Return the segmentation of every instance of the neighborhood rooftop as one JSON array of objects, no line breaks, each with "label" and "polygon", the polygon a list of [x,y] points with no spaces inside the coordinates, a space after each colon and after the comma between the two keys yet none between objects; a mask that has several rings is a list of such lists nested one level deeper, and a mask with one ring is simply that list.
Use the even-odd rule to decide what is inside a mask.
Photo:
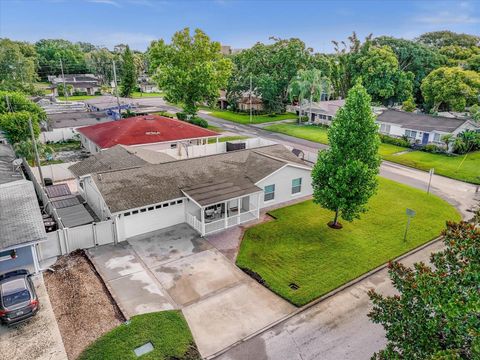
[{"label": "neighborhood rooftop", "polygon": [[3,249],[17,245],[37,241],[41,241],[46,239],[46,234],[42,217],[39,208],[36,194],[32,182],[25,180],[20,180],[0,185],[0,216],[0,248]]},{"label": "neighborhood rooftop", "polygon": [[48,121],[48,128],[67,128],[74,127],[87,126],[112,121],[112,118],[108,117],[104,112],[99,112],[75,111],[77,112],[56,113],[52,113],[47,115]]},{"label": "neighborhood rooftop", "polygon": [[13,162],[16,158],[14,153],[10,145],[0,143],[0,184],[2,184],[23,179],[23,176],[19,166],[14,165]]},{"label": "neighborhood rooftop", "polygon": [[407,112],[398,110],[388,109],[377,117],[377,121],[380,122],[395,124],[399,125],[403,128],[427,132],[436,131],[451,133],[468,121],[467,119],[462,119],[442,117],[416,113]]},{"label": "neighborhood rooftop", "polygon": [[187,139],[214,137],[220,135],[213,131],[190,124],[186,122],[157,115],[146,115],[144,116],[138,116],[111,122],[104,123],[80,128],[78,131],[94,143],[102,148],[108,148],[118,144],[129,145],[134,145],[173,141]]},{"label": "neighborhood rooftop", "polygon": [[117,170],[141,166],[151,163],[158,163],[176,160],[165,153],[139,148],[132,148],[119,145],[113,147],[97,153],[82,161],[76,163],[69,167],[69,170],[77,177],[102,171]]},{"label": "neighborhood rooftop", "polygon": [[[289,163],[304,166],[306,164],[281,145],[269,146],[214,155],[169,162],[153,165],[151,164],[134,168],[115,171],[100,172],[91,176],[110,209],[113,213],[184,197],[183,190],[203,204],[223,198],[228,198],[230,190],[226,189],[227,183],[239,197],[246,192],[260,191],[255,187],[255,183]],[[217,188],[218,193],[209,192],[208,185],[223,184],[221,188]]]}]

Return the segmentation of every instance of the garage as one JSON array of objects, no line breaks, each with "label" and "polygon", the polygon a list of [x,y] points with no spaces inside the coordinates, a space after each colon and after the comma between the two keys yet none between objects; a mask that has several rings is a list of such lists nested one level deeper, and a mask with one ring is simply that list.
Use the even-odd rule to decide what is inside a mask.
[{"label": "garage", "polygon": [[184,199],[177,199],[168,202],[137,209],[123,213],[120,219],[123,226],[123,233],[125,238],[129,238],[138,235],[150,232],[185,222],[185,203]]}]

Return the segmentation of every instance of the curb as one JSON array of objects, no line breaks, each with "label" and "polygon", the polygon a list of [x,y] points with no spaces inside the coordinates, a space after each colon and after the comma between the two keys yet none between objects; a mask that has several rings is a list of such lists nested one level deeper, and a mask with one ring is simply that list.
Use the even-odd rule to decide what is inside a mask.
[{"label": "curb", "polygon": [[206,360],[214,359],[219,356],[225,353],[231,349],[269,330],[277,325],[282,323],[304,312],[314,306],[330,298],[340,292],[362,281],[368,277],[377,273],[386,268],[390,261],[400,261],[442,240],[443,236],[440,236],[405,253],[396,258],[391,260],[348,282],[326,294],[301,307],[284,317],[277,320],[247,336],[241,339],[221,350],[204,358]]}]

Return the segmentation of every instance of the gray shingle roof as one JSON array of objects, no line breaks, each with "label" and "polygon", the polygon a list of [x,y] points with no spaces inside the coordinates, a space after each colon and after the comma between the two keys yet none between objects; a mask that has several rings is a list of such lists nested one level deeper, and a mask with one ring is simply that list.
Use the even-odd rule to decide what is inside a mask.
[{"label": "gray shingle roof", "polygon": [[48,128],[66,128],[84,126],[94,125],[98,123],[113,121],[113,119],[109,117],[103,112],[98,112],[76,111],[77,112],[57,113],[47,114],[48,120]]},{"label": "gray shingle roof", "polygon": [[0,249],[4,249],[26,243],[45,240],[46,234],[35,191],[32,182],[25,180],[20,180],[0,185]]},{"label": "gray shingle roof", "polygon": [[425,132],[436,131],[450,133],[454,132],[459,127],[465,123],[468,119],[460,119],[435,116],[424,114],[413,113],[390,109],[388,109],[377,117],[377,122],[382,122],[400,125],[403,128],[421,131],[427,131]]},{"label": "gray shingle roof", "polygon": [[237,185],[241,182],[244,189],[247,181],[249,187],[253,188],[255,183],[289,163],[306,165],[280,144],[264,147],[170,162],[154,165],[149,165],[128,169],[99,173],[92,176],[107,205],[113,213],[166,201],[184,196],[182,190],[200,186],[213,185],[220,182],[229,182]]}]

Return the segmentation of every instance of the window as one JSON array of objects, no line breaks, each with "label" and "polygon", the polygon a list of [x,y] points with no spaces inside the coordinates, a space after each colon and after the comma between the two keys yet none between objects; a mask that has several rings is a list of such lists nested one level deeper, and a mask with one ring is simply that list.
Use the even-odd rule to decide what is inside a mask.
[{"label": "window", "polygon": [[301,190],[302,178],[297,178],[292,180],[292,194],[296,194],[301,192]]},{"label": "window", "polygon": [[417,135],[417,132],[415,131],[409,130],[405,130],[405,134],[407,137],[415,139]]},{"label": "window", "polygon": [[171,207],[172,206],[175,205],[175,202],[170,202]]},{"label": "window", "polygon": [[269,186],[265,186],[264,191],[264,200],[265,202],[273,200],[275,196],[275,185],[267,185]]},{"label": "window", "polygon": [[383,122],[380,126],[380,132],[382,133],[389,134],[391,129],[391,125],[387,124],[383,124]]},{"label": "window", "polygon": [[434,136],[433,141],[436,142],[441,142],[441,135],[437,133],[434,133]]},{"label": "window", "polygon": [[148,211],[150,211],[154,210],[154,207],[148,207]]},{"label": "window", "polygon": [[170,148],[173,149],[177,148],[177,144],[175,143],[174,143],[170,145]]},{"label": "window", "polygon": [[178,204],[182,204],[183,202],[183,200],[177,200],[176,204],[177,203]]},{"label": "window", "polygon": [[132,210],[132,214],[138,214],[139,211],[138,210],[134,210],[133,212]]},{"label": "window", "polygon": [[142,212],[142,213],[147,211],[147,209],[146,208],[142,208],[141,210],[140,208],[140,212]]},{"label": "window", "polygon": [[158,209],[162,207],[162,205],[160,204],[158,205],[157,206],[156,204],[155,209]]},{"label": "window", "polygon": [[129,212],[127,212],[122,215],[126,216],[130,216],[132,214]]},{"label": "window", "polygon": [[163,206],[163,207],[167,207],[170,205],[168,203],[164,203]]}]

